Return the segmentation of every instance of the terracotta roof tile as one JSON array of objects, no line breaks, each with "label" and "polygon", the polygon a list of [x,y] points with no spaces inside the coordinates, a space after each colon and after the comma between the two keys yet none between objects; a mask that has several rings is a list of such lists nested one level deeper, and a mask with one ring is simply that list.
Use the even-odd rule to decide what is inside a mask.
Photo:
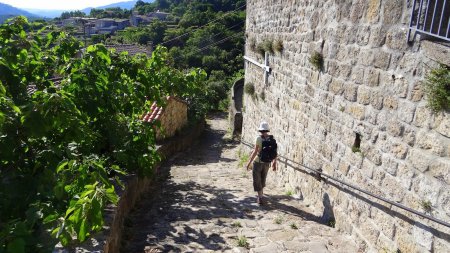
[{"label": "terracotta roof tile", "polygon": [[[164,112],[164,108],[161,106],[157,106],[157,105],[156,101],[151,104],[150,111],[149,111],[143,115],[141,119],[145,122],[147,122],[151,123],[160,119],[160,118]],[[173,96],[168,96],[166,97],[167,101],[174,100],[184,103],[186,103],[186,102],[179,98],[177,98]]]}]

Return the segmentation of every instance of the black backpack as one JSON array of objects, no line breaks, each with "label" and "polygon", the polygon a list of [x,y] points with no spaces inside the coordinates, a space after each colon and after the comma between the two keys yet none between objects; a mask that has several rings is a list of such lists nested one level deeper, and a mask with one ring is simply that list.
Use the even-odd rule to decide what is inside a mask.
[{"label": "black backpack", "polygon": [[262,137],[262,146],[259,156],[261,162],[266,162],[266,163],[270,162],[276,158],[277,156],[277,145],[276,141],[273,137],[273,135],[269,135],[266,139]]}]

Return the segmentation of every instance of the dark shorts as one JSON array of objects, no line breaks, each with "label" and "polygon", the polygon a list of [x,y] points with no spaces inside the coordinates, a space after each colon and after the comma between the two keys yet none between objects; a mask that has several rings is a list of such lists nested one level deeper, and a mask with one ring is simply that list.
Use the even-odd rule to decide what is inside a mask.
[{"label": "dark shorts", "polygon": [[253,176],[253,183],[254,191],[262,191],[265,186],[267,176],[270,165],[270,163],[254,162],[253,163],[253,168],[252,172]]}]

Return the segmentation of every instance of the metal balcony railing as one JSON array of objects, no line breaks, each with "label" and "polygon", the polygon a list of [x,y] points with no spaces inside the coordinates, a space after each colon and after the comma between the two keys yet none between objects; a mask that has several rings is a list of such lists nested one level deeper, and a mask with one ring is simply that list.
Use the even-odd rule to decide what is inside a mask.
[{"label": "metal balcony railing", "polygon": [[410,36],[413,31],[420,34],[424,34],[450,42],[450,1],[444,0],[412,0],[413,4],[410,21],[408,33],[408,42],[411,42]]}]

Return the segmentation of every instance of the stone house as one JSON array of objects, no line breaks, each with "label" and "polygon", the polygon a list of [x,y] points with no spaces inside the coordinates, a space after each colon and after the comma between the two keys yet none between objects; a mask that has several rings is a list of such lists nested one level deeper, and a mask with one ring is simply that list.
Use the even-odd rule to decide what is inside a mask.
[{"label": "stone house", "polygon": [[162,12],[158,10],[156,12],[152,12],[148,14],[147,13],[147,17],[148,17],[152,19],[157,19],[163,21],[167,20],[167,18],[170,14],[171,13]]},{"label": "stone house", "polygon": [[187,103],[181,99],[171,96],[167,96],[167,103],[163,106],[158,106],[155,101],[151,106],[150,111],[143,115],[142,120],[150,123],[155,121],[159,121],[161,125],[161,129],[157,128],[156,131],[156,139],[157,141],[174,136],[179,131],[186,125],[188,120],[187,115]]},{"label": "stone house", "polygon": [[[251,144],[257,134],[256,130],[261,120],[267,120],[278,142],[280,157],[280,168],[276,175],[280,185],[294,191],[297,196],[312,207],[316,215],[335,224],[336,228],[351,235],[363,244],[363,252],[450,252],[450,228],[444,224],[450,222],[450,116],[447,111],[433,112],[428,106],[428,98],[424,91],[427,73],[443,64],[450,67],[449,28],[449,2],[441,0],[388,0],[326,0],[322,1],[284,0],[265,1],[261,0],[248,0],[247,4],[245,85],[254,85],[255,95],[244,94],[242,141]],[[344,182],[443,222],[439,223],[412,213],[329,178],[319,181],[317,171]],[[259,45],[267,41],[282,44],[264,57],[255,50]],[[310,62],[315,54],[324,62],[317,68]]]}]

